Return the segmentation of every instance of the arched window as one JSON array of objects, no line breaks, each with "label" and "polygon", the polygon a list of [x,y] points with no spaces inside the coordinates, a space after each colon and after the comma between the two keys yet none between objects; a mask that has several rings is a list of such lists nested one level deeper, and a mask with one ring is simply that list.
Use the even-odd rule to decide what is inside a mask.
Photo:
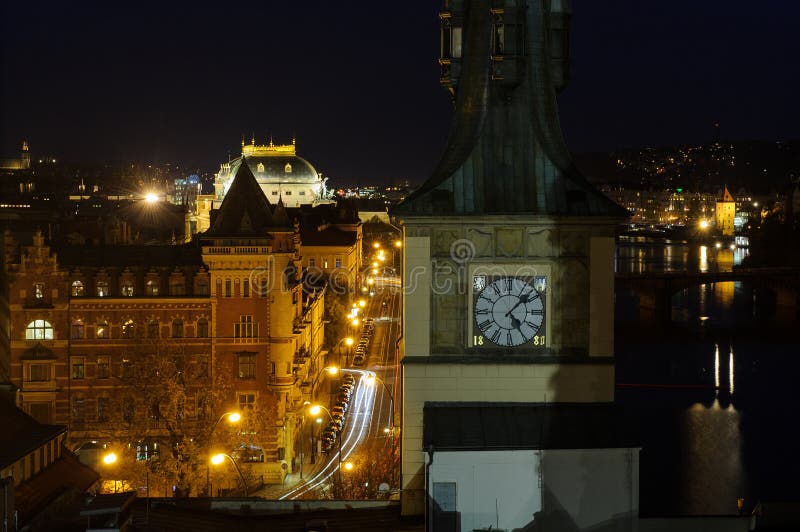
[{"label": "arched window", "polygon": [[172,338],[182,338],[184,335],[184,330],[183,319],[177,318],[172,321]]},{"label": "arched window", "polygon": [[75,297],[84,296],[85,294],[85,288],[83,282],[78,280],[72,282],[71,289],[71,295]]},{"label": "arched window", "polygon": [[195,295],[209,295],[209,284],[207,279],[197,280],[197,291]]},{"label": "arched window", "polygon": [[257,172],[261,172],[262,174],[265,170],[265,166],[262,164],[264,163],[259,162],[257,166]]},{"label": "arched window", "polygon": [[158,338],[160,335],[160,327],[158,319],[152,319],[148,321],[147,328],[147,338]]},{"label": "arched window", "polygon": [[204,318],[200,318],[197,322],[196,331],[196,337],[201,338],[208,338],[208,320]]},{"label": "arched window", "polygon": [[96,286],[96,293],[97,297],[107,297],[109,294],[109,286],[107,281],[97,281]]},{"label": "arched window", "polygon": [[286,163],[285,167],[284,168],[285,173],[291,173],[292,171],[292,167],[290,163]]},{"label": "arched window", "polygon": [[131,339],[135,337],[135,321],[129,319],[123,323],[122,328],[122,337],[127,339]]},{"label": "arched window", "polygon": [[96,325],[95,337],[99,339],[106,339],[110,338],[110,328],[108,322],[105,320],[99,320]]},{"label": "arched window", "polygon": [[159,292],[159,284],[157,280],[151,279],[146,282],[146,296],[158,296]]},{"label": "arched window", "polygon": [[71,326],[71,339],[81,339],[85,338],[85,325],[83,320],[78,318],[73,320]]},{"label": "arched window", "polygon": [[128,280],[122,282],[121,289],[121,295],[127,297],[132,297],[134,294],[134,285],[132,281]]},{"label": "arched window", "polygon": [[52,324],[45,320],[34,320],[27,325],[26,332],[26,340],[53,340],[54,337]]}]

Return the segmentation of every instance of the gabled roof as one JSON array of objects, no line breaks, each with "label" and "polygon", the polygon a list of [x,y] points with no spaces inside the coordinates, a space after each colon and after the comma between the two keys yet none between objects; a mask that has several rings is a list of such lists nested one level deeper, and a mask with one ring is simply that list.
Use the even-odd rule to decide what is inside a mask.
[{"label": "gabled roof", "polygon": [[4,398],[0,397],[0,425],[3,429],[0,433],[0,468],[4,468],[50,441],[60,434],[66,432],[66,427],[57,425],[46,425],[40,423],[10,402]]},{"label": "gabled roof", "polygon": [[722,202],[735,202],[734,198],[733,197],[729,191],[727,187],[727,185],[725,185],[723,190],[722,195],[717,201]]},{"label": "gabled roof", "polygon": [[232,183],[226,194],[221,206],[215,217],[210,229],[206,232],[206,236],[266,236],[267,229],[292,227],[288,221],[288,217],[280,216],[277,221],[274,216],[272,207],[252,173],[248,164],[240,164]]}]

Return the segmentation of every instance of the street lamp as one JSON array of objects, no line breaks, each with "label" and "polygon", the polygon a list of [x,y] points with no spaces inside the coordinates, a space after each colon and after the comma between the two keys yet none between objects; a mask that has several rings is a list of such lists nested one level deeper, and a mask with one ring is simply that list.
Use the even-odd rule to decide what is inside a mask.
[{"label": "street lamp", "polygon": [[394,409],[394,398],[392,392],[388,388],[385,382],[374,374],[369,374],[365,379],[366,384],[370,385],[370,386],[377,382],[381,383],[384,389],[388,395],[390,400],[391,419],[390,420],[390,428],[393,441],[394,435],[394,418],[395,414]]},{"label": "street lamp", "polygon": [[243,485],[244,493],[245,497],[249,496],[248,495],[247,490],[247,484],[243,475],[238,465],[234,459],[229,455],[225,453],[219,453],[212,456],[210,460],[213,465],[219,465],[223,463],[226,457],[228,458],[234,466],[236,470],[239,475]]},{"label": "street lamp", "polygon": [[[342,449],[341,445],[344,429],[344,424],[337,437],[338,443],[338,470],[339,482],[341,486]],[[333,424],[333,418],[331,413],[326,407],[316,404],[309,407],[309,412],[312,416],[316,417],[323,411],[327,414]]]},{"label": "street lamp", "polygon": [[[212,427],[208,439],[210,444],[213,434],[217,427],[223,419],[227,418],[229,423],[233,424],[238,423],[241,419],[241,414],[237,411],[230,411],[222,414]],[[206,491],[209,497],[211,496],[210,485],[210,469],[207,463],[207,482]],[[148,499],[149,497],[149,489],[148,491]]]}]

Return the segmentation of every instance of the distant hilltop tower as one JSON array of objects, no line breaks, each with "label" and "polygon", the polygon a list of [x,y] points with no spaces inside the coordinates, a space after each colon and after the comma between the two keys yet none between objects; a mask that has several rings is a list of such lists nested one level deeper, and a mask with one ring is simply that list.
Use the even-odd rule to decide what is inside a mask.
[{"label": "distant hilltop tower", "polygon": [[19,159],[4,159],[0,160],[0,169],[5,170],[28,170],[31,166],[29,147],[27,141],[23,140],[22,146]]},{"label": "distant hilltop tower", "polygon": [[715,214],[715,219],[717,230],[724,236],[734,236],[734,221],[736,206],[735,200],[725,185],[722,194],[716,201]]}]

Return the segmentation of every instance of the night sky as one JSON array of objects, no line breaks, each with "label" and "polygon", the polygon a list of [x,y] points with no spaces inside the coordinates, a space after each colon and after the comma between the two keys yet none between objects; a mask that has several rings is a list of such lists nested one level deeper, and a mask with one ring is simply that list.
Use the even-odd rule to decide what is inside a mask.
[{"label": "night sky", "polygon": [[[22,139],[29,139],[34,157],[45,154],[75,162],[171,161],[212,171],[238,151],[242,132],[262,144],[272,135],[277,144],[297,136],[298,152],[335,182],[370,182],[397,179],[423,180],[435,164],[446,140],[451,110],[449,98],[438,84],[439,1],[342,1],[178,3],[169,1],[128,3],[42,2],[34,1],[2,2],[2,97],[0,123],[2,157],[15,157]],[[711,141],[713,123],[719,120],[723,140],[785,140],[799,138],[800,39],[795,31],[800,21],[800,2],[785,0],[740,1],[736,0],[575,0],[572,33],[572,79],[561,97],[562,125],[572,151],[597,151],[637,146]]]}]

